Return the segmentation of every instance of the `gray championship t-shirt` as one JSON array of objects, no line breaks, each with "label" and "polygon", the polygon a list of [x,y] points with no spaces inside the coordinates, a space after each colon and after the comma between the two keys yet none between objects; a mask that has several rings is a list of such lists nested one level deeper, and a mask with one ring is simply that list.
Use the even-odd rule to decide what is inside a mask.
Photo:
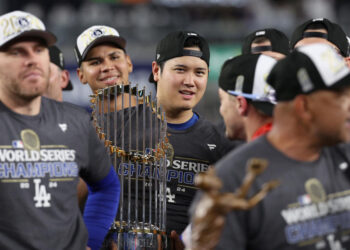
[{"label": "gray championship t-shirt", "polygon": [[251,197],[259,191],[264,183],[273,180],[280,180],[280,185],[269,193],[257,206],[248,211],[238,211],[229,213],[218,245],[216,249],[220,249],[289,250],[301,249],[340,250],[350,249],[350,183],[343,171],[350,165],[347,158],[339,146],[323,149],[319,159],[312,162],[301,162],[289,158],[277,150],[267,141],[265,135],[231,153],[215,165],[217,174],[223,181],[224,185],[223,192],[234,192],[241,184],[246,171],[247,161],[252,158],[265,158],[268,162],[268,166],[265,172],[258,176],[247,197]]},{"label": "gray championship t-shirt", "polygon": [[15,113],[10,110],[0,102],[0,215],[0,249],[32,249],[83,250],[86,246],[88,235],[78,207],[77,194],[77,186],[79,173],[89,183],[100,181],[108,174],[111,164],[105,148],[98,139],[87,112],[72,104],[58,102],[42,97],[41,110],[37,116],[28,116]]}]

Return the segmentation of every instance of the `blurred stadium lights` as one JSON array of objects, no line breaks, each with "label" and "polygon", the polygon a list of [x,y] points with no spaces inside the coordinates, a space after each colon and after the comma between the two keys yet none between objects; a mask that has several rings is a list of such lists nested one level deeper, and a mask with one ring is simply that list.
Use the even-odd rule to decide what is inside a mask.
[{"label": "blurred stadium lights", "polygon": [[93,2],[102,3],[110,3],[131,4],[152,3],[154,4],[167,6],[169,7],[173,7],[194,6],[192,5],[202,6],[211,5],[222,6],[241,7],[248,3],[247,2],[246,0],[92,0]]},{"label": "blurred stadium lights", "polygon": [[170,7],[174,7],[191,6],[195,5],[199,6],[212,5],[220,6],[225,6],[238,7],[238,8],[242,7],[246,4],[247,0],[153,0],[152,2],[156,4],[161,4]]}]

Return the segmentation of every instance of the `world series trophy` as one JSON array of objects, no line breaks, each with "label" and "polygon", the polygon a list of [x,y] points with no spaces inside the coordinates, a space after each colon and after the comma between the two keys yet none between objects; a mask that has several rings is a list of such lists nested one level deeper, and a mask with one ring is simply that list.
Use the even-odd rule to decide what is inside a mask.
[{"label": "world series trophy", "polygon": [[119,208],[116,219],[109,232],[115,238],[109,244],[109,249],[128,250],[146,249],[144,250],[160,249],[166,245],[166,152],[168,141],[166,135],[167,124],[164,113],[156,101],[152,100],[151,95],[145,95],[145,88],[139,90],[138,86],[134,87],[122,84],[107,87],[99,90],[91,96],[93,122],[99,137],[108,149],[113,160],[113,164],[119,176],[121,189]]}]

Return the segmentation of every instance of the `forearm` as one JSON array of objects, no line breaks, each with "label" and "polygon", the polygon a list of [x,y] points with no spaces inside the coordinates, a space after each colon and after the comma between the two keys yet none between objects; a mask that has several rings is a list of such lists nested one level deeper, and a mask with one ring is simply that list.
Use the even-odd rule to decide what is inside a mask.
[{"label": "forearm", "polygon": [[86,203],[84,211],[84,220],[89,234],[88,245],[92,250],[99,249],[101,247],[103,240],[115,218],[119,202],[120,191],[120,187],[119,180],[113,168],[111,170],[107,176],[102,180],[96,183],[88,184],[89,194]]}]

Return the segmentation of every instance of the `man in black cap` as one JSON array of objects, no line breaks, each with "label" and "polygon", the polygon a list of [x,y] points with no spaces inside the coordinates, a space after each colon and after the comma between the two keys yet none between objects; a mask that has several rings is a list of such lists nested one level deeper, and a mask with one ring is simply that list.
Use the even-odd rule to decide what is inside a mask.
[{"label": "man in black cap", "polygon": [[[98,138],[86,111],[75,105],[63,102],[58,102],[42,96],[48,85],[50,62],[48,48],[56,42],[55,36],[47,30],[41,20],[29,13],[21,11],[14,11],[0,16],[0,95],[1,131],[0,144],[0,211],[1,215],[0,238],[0,249],[75,249],[80,250],[99,249],[117,210],[119,193],[119,181],[103,144]],[[76,190],[79,176],[85,180],[90,190],[84,215],[84,220],[78,208]],[[104,214],[99,212],[105,209]]]},{"label": "man in black cap", "polygon": [[247,54],[235,57],[226,61],[223,66],[219,78],[219,93],[221,102],[220,113],[225,121],[226,129],[226,134],[236,134],[237,127],[236,120],[242,119],[242,126],[248,142],[269,131],[272,125],[272,120],[273,108],[276,103],[274,94],[274,89],[266,83],[266,78],[276,61],[273,57],[257,54]]},{"label": "man in black cap", "polygon": [[167,173],[167,232],[173,230],[172,235],[176,232],[180,234],[185,228],[189,222],[187,212],[189,206],[196,191],[194,184],[194,178],[197,173],[206,171],[210,164],[214,163],[235,146],[221,135],[210,122],[204,119],[197,113],[192,110],[201,99],[205,92],[208,78],[210,53],[207,41],[201,36],[195,32],[185,31],[178,31],[170,33],[160,40],[156,49],[155,59],[152,63],[152,73],[149,80],[157,85],[157,99],[165,112],[168,125],[167,134],[171,145],[169,149]]},{"label": "man in black cap", "polygon": [[59,101],[63,101],[62,91],[72,90],[73,86],[70,80],[69,71],[65,69],[65,66],[63,54],[59,48],[55,45],[49,47],[50,63],[50,75],[48,87],[43,96]]},{"label": "man in black cap", "polygon": [[289,40],[286,35],[282,32],[276,29],[272,28],[263,29],[257,30],[251,33],[245,37],[242,47],[242,54],[264,54],[272,57],[278,60],[283,58],[288,55],[290,50],[289,45]]},{"label": "man in black cap", "polygon": [[[282,32],[276,29],[271,28],[267,29],[263,29],[257,30],[251,33],[245,37],[242,47],[242,55],[253,54],[263,54],[274,58],[277,60],[284,58],[285,56],[289,54],[289,41],[286,35]],[[226,89],[219,83],[219,88],[218,92],[220,99],[220,113],[222,117],[226,116],[226,121],[222,121],[217,124],[218,130],[224,132],[229,139],[233,140],[237,139],[242,140],[246,140],[245,128],[242,116],[239,113],[237,109],[225,108],[232,105],[237,106],[237,99],[229,96]]]},{"label": "man in black cap", "polygon": [[314,44],[301,47],[294,51],[290,55],[276,63],[269,76],[267,82],[275,88],[277,103],[274,109],[274,123],[270,132],[232,152],[215,165],[216,173],[223,183],[222,192],[234,192],[242,183],[248,161],[253,158],[261,158],[267,160],[268,164],[267,168],[254,182],[247,199],[258,192],[264,183],[277,179],[281,184],[269,193],[263,200],[249,211],[233,211],[226,216],[224,229],[216,249],[268,249],[272,250],[297,249],[350,249],[350,237],[345,237],[349,229],[348,219],[350,215],[348,207],[350,184],[343,171],[347,169],[349,162],[344,150],[338,143],[350,141],[350,72],[343,59],[333,48],[325,44]]},{"label": "man in black cap", "polygon": [[330,45],[334,47],[338,52],[341,56],[342,55],[350,68],[349,53],[349,43],[346,35],[340,25],[336,24],[325,18],[315,18],[307,21],[302,24],[295,29],[292,35],[291,40],[291,48],[293,49],[305,45],[315,43],[325,43]]}]

